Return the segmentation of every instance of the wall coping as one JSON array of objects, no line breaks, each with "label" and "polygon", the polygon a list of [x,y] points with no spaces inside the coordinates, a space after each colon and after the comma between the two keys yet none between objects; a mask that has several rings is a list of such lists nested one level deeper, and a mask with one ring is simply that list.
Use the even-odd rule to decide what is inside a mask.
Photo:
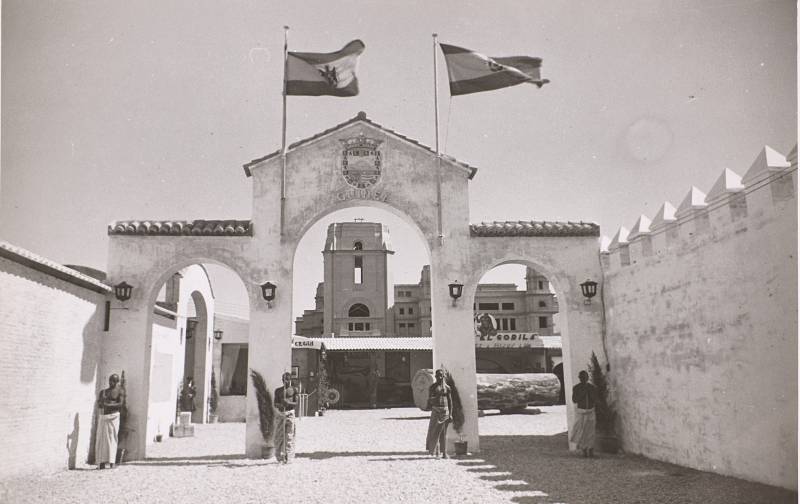
[{"label": "wall coping", "polygon": [[20,247],[15,246],[5,241],[0,241],[0,256],[14,262],[48,275],[78,286],[101,294],[106,294],[113,291],[112,287],[89,276],[38,255]]}]

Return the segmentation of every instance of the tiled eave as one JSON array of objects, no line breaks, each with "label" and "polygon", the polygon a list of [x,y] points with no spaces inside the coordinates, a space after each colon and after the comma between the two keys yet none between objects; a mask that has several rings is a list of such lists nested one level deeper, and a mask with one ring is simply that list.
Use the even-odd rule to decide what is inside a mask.
[{"label": "tiled eave", "polygon": [[86,289],[102,294],[110,293],[113,289],[109,286],[89,276],[45,258],[35,254],[27,250],[10,244],[6,242],[0,241],[0,256],[7,259],[32,269]]},{"label": "tiled eave", "polygon": [[141,235],[174,236],[252,236],[252,222],[248,220],[172,220],[156,221],[148,220],[142,221],[133,220],[129,221],[120,221],[112,222],[108,227],[108,235]]},{"label": "tiled eave", "polygon": [[599,225],[595,223],[583,222],[525,221],[493,221],[470,225],[470,235],[474,237],[591,237],[600,237]]}]

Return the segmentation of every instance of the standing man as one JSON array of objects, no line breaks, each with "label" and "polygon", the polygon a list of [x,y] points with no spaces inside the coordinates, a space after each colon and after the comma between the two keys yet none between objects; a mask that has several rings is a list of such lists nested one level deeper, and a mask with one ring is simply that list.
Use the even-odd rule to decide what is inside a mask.
[{"label": "standing man", "polygon": [[445,371],[442,369],[437,369],[435,373],[435,381],[429,388],[428,406],[431,412],[426,440],[426,448],[429,454],[435,457],[437,457],[441,451],[441,458],[448,458],[446,451],[446,437],[448,424],[452,421],[453,404],[452,397],[452,392],[449,386],[445,382]]},{"label": "standing man", "polygon": [[276,389],[274,395],[274,405],[279,413],[276,424],[276,446],[275,454],[278,462],[289,463],[294,457],[294,409],[297,403],[297,389],[291,386],[291,374],[287,372],[282,375],[283,386]]},{"label": "standing man", "polygon": [[593,385],[588,382],[588,375],[587,371],[581,370],[578,375],[580,383],[573,387],[572,402],[576,404],[576,414],[570,441],[576,443],[578,448],[582,451],[584,457],[594,457],[593,451],[595,439],[595,428],[596,424],[595,409],[594,409],[597,397],[597,390]]},{"label": "standing man", "polygon": [[98,469],[103,469],[105,465],[113,469],[116,459],[120,421],[120,413],[123,406],[122,390],[120,386],[120,377],[116,374],[111,374],[109,378],[109,387],[100,391],[98,398],[99,415],[97,421],[95,452],[95,461],[98,465]]},{"label": "standing man", "polygon": [[367,377],[367,382],[369,394],[370,408],[377,408],[377,392],[380,376],[377,366],[373,366]]}]

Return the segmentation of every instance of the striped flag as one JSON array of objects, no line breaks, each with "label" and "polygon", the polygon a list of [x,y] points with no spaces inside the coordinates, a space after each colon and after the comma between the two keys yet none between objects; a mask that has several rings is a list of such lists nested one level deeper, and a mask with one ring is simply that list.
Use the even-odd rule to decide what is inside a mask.
[{"label": "striped flag", "polygon": [[353,40],[339,51],[331,53],[316,53],[288,52],[286,67],[286,95],[320,96],[325,95],[343,97],[354,96],[358,94],[358,83],[356,72],[359,55],[363,52],[365,46],[361,40]]},{"label": "striped flag", "polygon": [[541,58],[522,56],[491,58],[464,48],[445,44],[439,44],[444,54],[448,72],[451,96],[460,95],[492,90],[524,83],[531,83],[541,87],[550,81],[540,77]]}]

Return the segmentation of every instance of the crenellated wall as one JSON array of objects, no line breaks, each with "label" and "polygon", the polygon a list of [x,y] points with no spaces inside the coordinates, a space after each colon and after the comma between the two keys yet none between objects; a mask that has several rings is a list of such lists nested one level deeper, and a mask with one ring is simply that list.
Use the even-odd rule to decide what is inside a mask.
[{"label": "crenellated wall", "polygon": [[797,489],[797,173],[796,148],[790,156],[793,162],[766,146],[743,177],[726,168],[707,195],[693,186],[677,209],[667,202],[651,220],[641,215],[630,231],[621,227],[603,255],[607,347],[619,418],[619,432],[625,451],[682,465],[789,488]]}]

